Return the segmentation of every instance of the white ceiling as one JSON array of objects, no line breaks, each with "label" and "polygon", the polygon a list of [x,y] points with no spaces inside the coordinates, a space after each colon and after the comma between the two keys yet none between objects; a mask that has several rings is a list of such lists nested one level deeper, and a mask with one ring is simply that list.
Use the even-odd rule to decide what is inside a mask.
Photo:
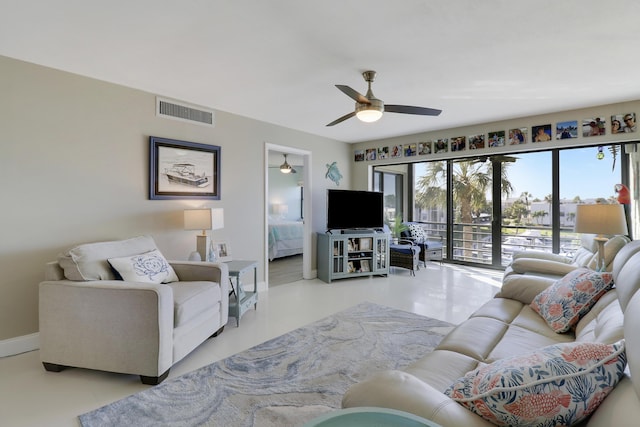
[{"label": "white ceiling", "polygon": [[[99,1],[77,0],[0,0],[0,54],[143,90],[184,101],[347,142],[356,142],[622,101],[640,99],[639,69],[640,2],[636,0],[401,0],[334,0],[314,1],[292,0],[119,0]],[[330,128],[324,125],[353,110],[355,103],[333,85],[346,84],[364,94],[367,87],[360,73],[368,69],[379,72],[373,87],[375,95],[386,102],[443,109],[439,117],[386,113],[380,121],[369,125],[354,118]]]}]

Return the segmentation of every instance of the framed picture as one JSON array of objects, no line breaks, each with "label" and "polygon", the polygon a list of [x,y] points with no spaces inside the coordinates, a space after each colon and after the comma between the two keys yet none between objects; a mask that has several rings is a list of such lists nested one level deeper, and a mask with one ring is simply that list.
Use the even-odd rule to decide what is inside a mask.
[{"label": "framed picture", "polygon": [[219,146],[162,138],[151,136],[149,142],[150,159],[149,172],[149,198],[153,200],[172,199],[205,199],[220,200],[220,176],[221,150]]},{"label": "framed picture", "polygon": [[369,260],[362,260],[361,263],[361,271],[364,272],[369,272],[370,270]]},{"label": "framed picture", "polygon": [[360,241],[360,250],[364,251],[368,251],[371,250],[371,246],[372,240],[371,238],[361,238]]},{"label": "framed picture", "polygon": [[229,252],[228,246],[226,242],[212,242],[211,244],[217,260],[219,262],[224,262],[231,261],[232,258]]},{"label": "framed picture", "polygon": [[569,139],[578,137],[578,121],[566,121],[564,122],[560,122],[556,123],[556,139]]}]

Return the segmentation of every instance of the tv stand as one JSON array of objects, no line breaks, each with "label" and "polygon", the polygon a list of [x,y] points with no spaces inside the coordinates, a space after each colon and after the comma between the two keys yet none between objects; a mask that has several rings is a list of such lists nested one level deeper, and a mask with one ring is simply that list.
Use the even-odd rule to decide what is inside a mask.
[{"label": "tv stand", "polygon": [[338,279],[379,275],[388,275],[389,269],[389,236],[385,233],[377,233],[372,229],[367,230],[350,230],[358,232],[344,232],[340,234],[324,233],[317,233],[317,262],[318,278],[328,283]]},{"label": "tv stand", "polygon": [[343,234],[375,234],[375,230],[373,229],[342,229],[341,232]]}]

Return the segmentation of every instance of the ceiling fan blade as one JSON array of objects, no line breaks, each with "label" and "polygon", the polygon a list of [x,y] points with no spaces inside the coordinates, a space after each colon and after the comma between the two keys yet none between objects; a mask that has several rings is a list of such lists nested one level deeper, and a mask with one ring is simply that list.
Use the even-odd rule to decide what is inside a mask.
[{"label": "ceiling fan blade", "polygon": [[349,113],[341,117],[326,125],[327,127],[329,126],[333,126],[346,120],[350,118],[355,116],[355,111],[350,113]]},{"label": "ceiling fan blade", "polygon": [[335,85],[337,88],[357,102],[362,103],[369,104],[370,102],[366,97],[350,87],[345,85]]},{"label": "ceiling fan blade", "polygon": [[437,116],[442,112],[442,110],[422,107],[409,106],[403,105],[392,105],[386,104],[384,108],[385,112],[389,112],[418,115]]}]

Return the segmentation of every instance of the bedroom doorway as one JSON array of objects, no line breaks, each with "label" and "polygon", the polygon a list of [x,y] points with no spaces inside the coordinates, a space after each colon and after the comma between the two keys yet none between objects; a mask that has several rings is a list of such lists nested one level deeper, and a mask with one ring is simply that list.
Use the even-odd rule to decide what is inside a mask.
[{"label": "bedroom doorway", "polygon": [[[311,191],[311,152],[291,147],[265,143],[265,276],[268,287],[311,278],[311,213],[310,204],[304,200]],[[289,169],[289,173],[282,173],[283,169]]]}]

